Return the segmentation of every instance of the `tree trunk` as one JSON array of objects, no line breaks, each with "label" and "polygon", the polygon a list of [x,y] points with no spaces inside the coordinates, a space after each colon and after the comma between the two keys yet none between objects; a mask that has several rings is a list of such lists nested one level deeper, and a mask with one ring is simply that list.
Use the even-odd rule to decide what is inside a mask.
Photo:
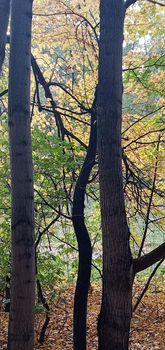
[{"label": "tree trunk", "polygon": [[5,52],[6,38],[7,29],[8,25],[9,15],[10,4],[10,0],[0,0],[0,73],[2,68],[2,67],[5,56]]},{"label": "tree trunk", "polygon": [[84,211],[85,192],[88,182],[91,171],[95,162],[96,151],[97,143],[97,138],[96,117],[95,104],[96,100],[95,98],[93,105],[91,113],[91,127],[89,143],[87,152],[86,157],[76,184],[73,201],[73,210],[72,214],[73,220],[73,224],[78,244],[79,254],[79,262],[77,282],[76,286],[74,302],[73,339],[74,337],[74,350],[86,350],[86,330],[87,308],[88,293],[89,289],[91,271],[92,251],[90,238],[85,224]]},{"label": "tree trunk", "polygon": [[132,290],[132,259],[129,244],[129,231],[126,218],[123,189],[122,176],[122,160],[121,137],[122,107],[122,49],[123,35],[124,13],[124,0],[101,0],[100,7],[100,42],[99,65],[98,100],[97,109],[98,131],[98,146],[100,189],[101,210],[103,245],[103,285],[102,304],[98,322],[99,350],[128,350],[129,331],[131,318],[132,300],[131,294]]},{"label": "tree trunk", "polygon": [[33,180],[32,152],[31,145],[30,110],[30,76],[31,54],[31,31],[32,9],[32,1],[20,0],[12,0],[11,13],[11,33],[9,79],[9,138],[10,148],[11,170],[12,202],[12,221],[11,225],[12,237],[11,285],[11,300],[9,326],[8,341],[8,350],[32,350],[34,347],[34,314],[35,292],[35,260],[34,237],[34,203]]}]

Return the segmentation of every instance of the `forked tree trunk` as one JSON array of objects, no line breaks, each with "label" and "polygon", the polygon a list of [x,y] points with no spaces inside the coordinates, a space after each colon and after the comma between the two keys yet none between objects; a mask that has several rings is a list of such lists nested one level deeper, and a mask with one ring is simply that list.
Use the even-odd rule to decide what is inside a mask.
[{"label": "forked tree trunk", "polygon": [[98,324],[99,350],[128,350],[129,331],[131,318],[132,264],[132,259],[129,244],[129,230],[127,224],[124,200],[122,177],[122,161],[121,138],[122,106],[122,54],[124,11],[124,0],[101,0],[100,7],[100,43],[99,66],[98,101],[97,109],[98,131],[98,147],[99,165],[101,209],[103,244],[103,287],[102,304]]},{"label": "forked tree trunk", "polygon": [[2,67],[5,56],[5,52],[6,38],[7,29],[8,25],[9,15],[10,4],[10,0],[0,0],[0,73],[2,68]]},{"label": "forked tree trunk", "polygon": [[31,145],[30,114],[30,76],[31,54],[31,34],[32,4],[32,0],[12,0],[11,9],[11,33],[9,79],[9,135],[11,168],[12,202],[12,222],[11,226],[12,234],[12,250],[11,273],[11,301],[8,340],[8,350],[32,350],[34,341],[34,313],[35,291],[35,265],[34,242],[34,205],[33,182],[32,152]]}]

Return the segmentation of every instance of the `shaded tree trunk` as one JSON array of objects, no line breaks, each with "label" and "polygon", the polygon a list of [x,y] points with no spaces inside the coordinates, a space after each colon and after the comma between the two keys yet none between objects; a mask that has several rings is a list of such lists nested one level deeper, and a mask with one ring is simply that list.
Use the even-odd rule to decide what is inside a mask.
[{"label": "shaded tree trunk", "polygon": [[34,204],[33,181],[32,151],[31,146],[30,111],[30,76],[31,54],[31,31],[32,9],[32,1],[18,0],[12,0],[11,9],[11,26],[10,49],[9,84],[9,138],[10,148],[11,170],[12,202],[12,218],[11,229],[12,233],[11,270],[11,299],[8,338],[8,350],[32,350],[34,347],[34,314],[35,292],[35,262],[34,229]]},{"label": "shaded tree trunk", "polygon": [[129,333],[132,310],[132,272],[132,259],[129,244],[129,231],[126,218],[122,178],[122,160],[121,137],[122,107],[122,51],[123,35],[124,13],[124,0],[101,0],[100,5],[100,41],[99,64],[98,99],[97,109],[98,131],[98,145],[99,167],[101,207],[102,232],[103,238],[103,289],[101,310],[98,322],[99,350],[128,350],[128,345]]},{"label": "shaded tree trunk", "polygon": [[87,308],[88,293],[89,289],[91,271],[92,251],[90,238],[85,224],[84,211],[85,192],[91,171],[95,162],[97,139],[96,117],[95,106],[95,99],[91,113],[91,129],[89,143],[86,157],[78,179],[76,184],[74,196],[73,201],[73,213],[72,211],[73,224],[78,244],[79,256],[79,261],[77,282],[76,286],[74,302],[74,315],[73,326],[74,350],[86,350],[86,330]]},{"label": "shaded tree trunk", "polygon": [[10,0],[0,0],[0,73],[1,71],[5,56],[5,50],[6,40],[6,36],[8,24],[9,16],[10,4]]}]

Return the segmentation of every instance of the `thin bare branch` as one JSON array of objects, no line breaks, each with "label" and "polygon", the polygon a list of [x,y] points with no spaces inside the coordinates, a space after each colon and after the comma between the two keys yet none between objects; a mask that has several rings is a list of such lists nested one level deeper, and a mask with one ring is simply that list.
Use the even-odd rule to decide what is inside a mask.
[{"label": "thin bare branch", "polygon": [[155,188],[157,174],[158,162],[158,156],[160,141],[160,134],[158,140],[159,141],[157,147],[157,155],[155,165],[154,175],[153,180],[152,188],[151,192],[148,206],[147,211],[145,227],[143,236],[141,244],[139,251],[139,253],[138,257],[140,257],[142,252],[146,237],[148,229],[150,215],[152,202]]},{"label": "thin bare branch", "polygon": [[152,0],[146,0],[149,2],[153,4],[165,7],[165,4],[162,3],[158,1]]},{"label": "thin bare branch", "polygon": [[[125,11],[132,5],[136,3],[138,0],[127,0],[125,3]],[[165,4],[164,4],[161,2],[154,0],[146,0],[149,2],[155,5],[157,5],[165,7]]]},{"label": "thin bare branch", "polygon": [[155,274],[157,270],[164,260],[164,258],[160,260],[158,264],[157,264],[149,277],[145,286],[143,290],[137,300],[133,308],[133,312],[135,312],[138,306],[146,292],[149,286],[151,281]]}]

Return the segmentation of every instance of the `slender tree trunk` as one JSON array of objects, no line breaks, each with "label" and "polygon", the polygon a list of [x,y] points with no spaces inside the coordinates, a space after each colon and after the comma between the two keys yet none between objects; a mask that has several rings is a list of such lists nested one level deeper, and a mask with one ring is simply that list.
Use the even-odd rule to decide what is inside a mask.
[{"label": "slender tree trunk", "polygon": [[5,52],[6,38],[7,29],[8,25],[9,15],[10,4],[10,0],[0,0],[0,73],[1,71],[5,56]]},{"label": "slender tree trunk", "polygon": [[75,190],[73,201],[73,211],[72,215],[73,219],[73,224],[78,244],[79,254],[79,262],[77,282],[76,286],[74,302],[74,318],[73,322],[74,344],[74,350],[86,350],[86,331],[87,309],[87,304],[90,281],[91,270],[92,252],[91,243],[87,228],[86,229],[84,214],[84,210],[85,192],[91,171],[95,161],[97,141],[96,117],[95,106],[95,99],[93,105],[91,116],[91,129],[89,143],[86,157],[82,168],[76,185]]},{"label": "slender tree trunk", "polygon": [[12,202],[12,221],[11,225],[12,237],[11,285],[11,300],[9,326],[8,341],[8,350],[32,350],[34,341],[34,314],[35,292],[35,260],[34,237],[34,204],[33,181],[32,151],[31,146],[30,111],[30,76],[31,54],[31,34],[32,4],[32,0],[12,0],[11,13],[10,61],[9,74],[9,135],[11,168]]},{"label": "slender tree trunk", "polygon": [[100,42],[99,65],[98,102],[97,108],[98,132],[98,147],[99,165],[101,208],[102,229],[103,241],[103,285],[102,304],[98,322],[99,350],[128,350],[129,331],[131,318],[132,300],[131,296],[132,288],[132,259],[129,244],[129,230],[127,224],[124,200],[122,177],[122,160],[121,137],[122,107],[122,49],[123,35],[124,13],[124,0],[100,0]]}]

